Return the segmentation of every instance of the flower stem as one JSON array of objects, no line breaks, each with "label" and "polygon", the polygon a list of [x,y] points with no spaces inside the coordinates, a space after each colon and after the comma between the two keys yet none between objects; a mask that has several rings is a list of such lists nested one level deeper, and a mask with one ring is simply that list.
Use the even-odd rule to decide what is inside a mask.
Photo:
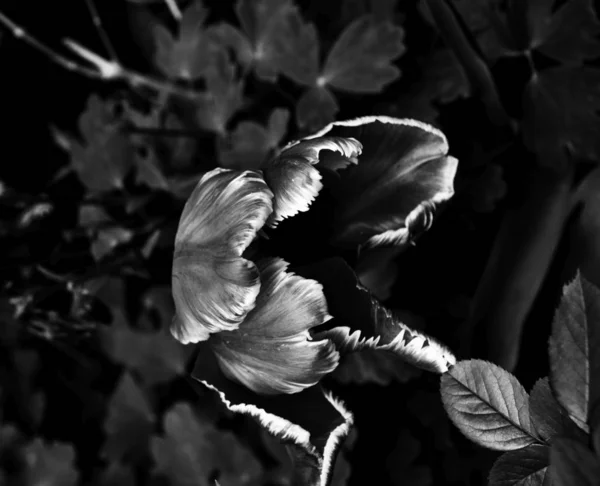
[{"label": "flower stem", "polygon": [[523,326],[546,277],[564,231],[567,220],[574,208],[576,201],[572,169],[561,174],[538,167],[534,172],[525,201],[507,210],[487,264],[475,295],[470,317],[464,330],[466,343],[470,355],[491,361],[509,371],[514,370],[519,354]]}]

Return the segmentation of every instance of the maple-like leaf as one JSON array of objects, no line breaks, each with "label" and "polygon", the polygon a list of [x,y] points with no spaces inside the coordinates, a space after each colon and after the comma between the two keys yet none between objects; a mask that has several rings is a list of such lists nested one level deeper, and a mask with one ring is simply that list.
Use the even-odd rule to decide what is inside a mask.
[{"label": "maple-like leaf", "polygon": [[252,121],[240,122],[222,143],[220,147],[219,156],[221,166],[241,170],[258,169],[272,151],[280,145],[287,132],[289,116],[289,111],[279,108],[272,111],[266,127]]},{"label": "maple-like leaf", "polygon": [[143,390],[139,387],[130,374],[125,372],[122,376],[109,402],[109,408],[104,427],[106,438],[102,451],[104,457],[114,461],[137,458],[147,450],[155,419],[154,413]]},{"label": "maple-like leaf", "polygon": [[114,106],[111,102],[103,100],[95,94],[88,99],[86,107],[79,119],[79,129],[83,139],[81,143],[75,140],[70,144],[72,166],[84,185],[92,191],[104,191],[122,188],[124,179],[133,166],[134,160],[134,151],[129,139],[123,132],[121,124],[113,115]]},{"label": "maple-like leaf", "polygon": [[262,472],[260,464],[248,449],[240,443],[232,433],[218,429],[211,423],[197,416],[188,404],[181,403],[173,406],[164,416],[164,436],[155,436],[152,440],[152,452],[156,466],[156,471],[167,477],[172,486],[214,486],[213,477],[218,477],[218,481],[221,486],[239,486],[255,484]]}]

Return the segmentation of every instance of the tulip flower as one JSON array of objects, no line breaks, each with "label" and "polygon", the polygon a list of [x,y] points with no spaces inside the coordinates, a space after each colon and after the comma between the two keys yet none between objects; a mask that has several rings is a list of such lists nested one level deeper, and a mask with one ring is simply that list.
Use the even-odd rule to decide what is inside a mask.
[{"label": "tulip flower", "polygon": [[[322,380],[335,369],[346,354],[368,349],[397,354],[418,367],[443,374],[455,361],[451,352],[432,338],[407,327],[389,310],[383,307],[357,277],[350,262],[341,257],[349,250],[360,252],[373,247],[403,248],[431,226],[437,207],[452,196],[457,160],[448,155],[448,141],[439,130],[417,121],[382,117],[370,117],[332,123],[316,134],[290,144],[258,170],[238,171],[218,168],[204,175],[185,205],[176,236],[172,280],[176,314],[170,331],[181,343],[197,343],[198,357],[192,376],[207,387],[216,391],[229,409],[254,416],[273,433],[296,446],[305,484],[327,484],[336,449],[349,430],[353,418],[343,405],[322,388]],[[310,217],[313,210],[316,218],[326,218],[325,234],[313,230],[310,237],[326,250],[317,253],[314,261],[305,255],[297,261],[286,261],[279,253],[289,253],[289,245],[276,245],[279,230],[301,237],[291,229],[300,212]],[[331,205],[330,209],[318,205],[320,199]]]}]

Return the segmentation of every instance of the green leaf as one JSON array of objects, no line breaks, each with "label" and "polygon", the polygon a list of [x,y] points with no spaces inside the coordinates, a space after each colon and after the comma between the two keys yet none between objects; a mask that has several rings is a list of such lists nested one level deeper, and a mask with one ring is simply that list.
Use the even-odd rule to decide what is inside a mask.
[{"label": "green leaf", "polygon": [[500,456],[491,469],[488,480],[488,486],[542,486],[549,481],[548,477],[549,453],[549,447],[542,445],[533,444],[525,448],[507,452]]},{"label": "green leaf", "polygon": [[246,121],[239,123],[220,148],[219,157],[221,166],[240,170],[257,169],[265,162],[268,155],[279,146],[286,134],[289,118],[289,111],[279,108],[272,111],[266,127],[251,121]]},{"label": "green leaf", "polygon": [[600,70],[586,67],[576,68],[562,66],[547,69],[533,75],[525,90],[524,97],[524,118],[523,122],[524,140],[528,147],[537,153],[540,163],[556,167],[564,166],[570,163],[564,152],[571,152],[576,156],[591,160],[600,160],[600,139],[597,135],[600,131],[600,119],[597,114],[600,109]]},{"label": "green leaf", "polygon": [[554,317],[552,332],[549,342],[550,370],[550,383],[557,399],[577,425],[587,432],[589,429],[587,424],[591,411],[600,404],[600,290],[590,283],[578,273],[574,280],[565,287],[562,299]]},{"label": "green leaf", "polygon": [[100,331],[105,350],[114,361],[125,366],[131,370],[137,372],[145,382],[150,385],[166,382],[184,373],[186,359],[184,347],[165,330],[151,332],[134,330],[123,324],[114,323],[112,327]]},{"label": "green leaf", "polygon": [[106,438],[102,451],[103,456],[113,461],[118,461],[124,459],[134,459],[138,458],[147,451],[150,437],[153,430],[155,415],[143,391],[135,382],[129,372],[124,372],[108,404],[109,409],[104,425],[104,430],[106,434]]},{"label": "green leaf", "polygon": [[555,0],[528,0],[527,14],[530,33],[530,47],[538,50],[547,56],[566,64],[579,65],[585,60],[600,56],[600,44],[597,38],[600,33],[600,25],[591,0],[567,0],[553,13],[553,5],[560,3]]},{"label": "green leaf", "polygon": [[334,120],[335,116],[339,109],[335,96],[327,88],[315,87],[305,91],[297,103],[296,108],[296,121],[299,127],[310,130],[321,128],[328,123]]},{"label": "green leaf", "polygon": [[94,483],[94,486],[134,486],[136,482],[134,473],[131,467],[122,464],[118,462],[115,462],[108,465],[107,468],[102,471],[98,477],[98,481]]},{"label": "green leaf", "polygon": [[29,445],[25,447],[23,451],[26,462],[26,467],[24,483],[28,486],[76,486],[79,475],[75,467],[75,452],[72,446],[68,444],[56,443],[51,444],[45,443],[41,438],[36,438]]},{"label": "green leaf", "polygon": [[537,442],[530,420],[528,395],[515,377],[506,371],[491,363],[479,360],[460,361],[443,375],[441,381],[441,390],[442,402],[451,420],[461,431],[469,439],[487,448],[503,451],[519,449]]},{"label": "green leaf", "polygon": [[157,23],[153,26],[153,31],[155,46],[155,64],[165,75],[172,78],[193,81],[205,76],[210,70],[213,62],[213,47],[209,37],[205,34],[204,25],[208,12],[204,7],[201,0],[193,0],[182,13],[182,17],[179,23],[177,36],[173,36],[164,25]]},{"label": "green leaf", "polygon": [[548,441],[558,436],[570,435],[576,428],[565,411],[557,401],[551,391],[548,378],[539,379],[535,384],[530,395],[530,401],[531,421],[534,428],[541,438]]},{"label": "green leaf", "polygon": [[369,15],[364,15],[352,22],[342,33],[327,56],[324,67],[318,79],[318,85],[322,87],[329,86],[339,90],[354,93],[379,93],[385,86],[400,77],[400,70],[390,63],[401,56],[405,50],[403,42],[404,30],[388,21],[380,21]]},{"label": "green leaf", "polygon": [[74,140],[71,146],[71,163],[83,184],[92,191],[105,191],[122,188],[124,179],[133,166],[134,152],[130,141],[121,129],[121,125],[113,114],[114,105],[110,102],[104,101],[96,95],[92,95],[88,99],[86,107],[79,119],[79,128],[83,139],[83,143]]},{"label": "green leaf", "polygon": [[571,439],[559,438],[552,446],[550,455],[552,475],[555,482],[552,486],[597,486],[600,475],[600,461],[586,446],[577,441]]},{"label": "green leaf", "polygon": [[211,478],[218,477],[219,486],[239,486],[256,484],[261,474],[261,466],[248,449],[243,446],[232,433],[217,429],[211,423],[196,416],[188,404],[179,403],[173,406],[164,416],[164,437],[155,436],[152,440],[152,451],[156,466],[156,471],[167,477],[172,486],[215,486]]}]

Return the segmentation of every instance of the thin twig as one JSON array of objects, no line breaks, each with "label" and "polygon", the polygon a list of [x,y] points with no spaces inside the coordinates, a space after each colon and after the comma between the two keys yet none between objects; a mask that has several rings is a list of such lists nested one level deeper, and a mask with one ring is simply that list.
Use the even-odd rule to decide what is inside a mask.
[{"label": "thin twig", "polygon": [[118,61],[118,57],[115,49],[104,27],[100,16],[93,0],[85,0],[85,1],[93,23],[109,56],[115,61]]}]

